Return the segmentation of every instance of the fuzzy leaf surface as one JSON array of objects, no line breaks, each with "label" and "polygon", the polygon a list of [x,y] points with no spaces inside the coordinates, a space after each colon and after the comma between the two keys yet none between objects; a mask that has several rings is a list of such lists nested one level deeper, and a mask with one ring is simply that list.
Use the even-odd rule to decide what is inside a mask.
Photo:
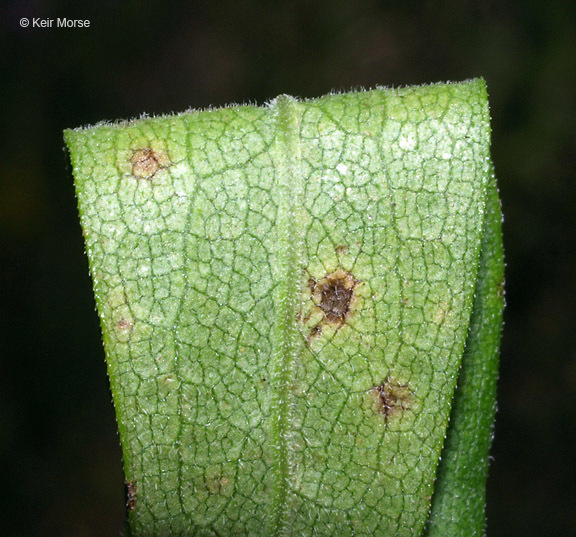
[{"label": "fuzzy leaf surface", "polygon": [[[282,95],[265,107],[241,106],[65,131],[74,171],[81,218],[103,335],[128,484],[130,525],[133,536],[331,536],[362,535],[419,536],[440,523],[426,525],[437,479],[442,498],[433,502],[431,521],[440,519],[455,471],[438,469],[459,376],[474,311],[480,310],[474,295],[485,267],[478,270],[481,252],[497,250],[500,239],[489,151],[489,115],[484,81],[328,95],[304,102]],[[469,411],[484,415],[470,435],[490,436],[501,304],[496,299],[481,312],[475,361],[488,361],[487,403]],[[483,466],[474,485],[482,514],[488,439],[472,460]],[[484,331],[498,335],[485,343]]]}]

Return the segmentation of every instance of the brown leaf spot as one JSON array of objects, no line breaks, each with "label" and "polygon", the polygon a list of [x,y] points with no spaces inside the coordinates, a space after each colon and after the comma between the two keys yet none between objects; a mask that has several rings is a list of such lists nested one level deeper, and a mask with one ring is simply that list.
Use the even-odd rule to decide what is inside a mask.
[{"label": "brown leaf spot", "polygon": [[116,324],[116,329],[120,331],[128,331],[133,327],[132,323],[128,320],[124,318],[121,318]]},{"label": "brown leaf spot", "polygon": [[336,249],[336,253],[340,256],[342,256],[348,254],[348,247],[344,245],[338,245]]},{"label": "brown leaf spot", "polygon": [[309,289],[311,294],[313,294],[316,288],[317,282],[314,278],[309,278],[308,281],[308,287]]},{"label": "brown leaf spot", "polygon": [[135,481],[125,481],[126,489],[126,506],[128,510],[133,511],[135,507],[137,499],[137,489]]},{"label": "brown leaf spot", "polygon": [[322,278],[318,280],[310,276],[307,281],[307,298],[304,302],[303,309],[296,314],[298,321],[307,327],[308,334],[306,338],[307,343],[311,344],[314,339],[319,338],[327,327],[338,330],[347,324],[350,317],[358,305],[356,293],[356,287],[362,283],[351,273],[340,268],[335,271],[327,274]]},{"label": "brown leaf spot", "polygon": [[169,164],[168,156],[164,153],[148,147],[134,151],[131,161],[132,163],[132,173],[136,178],[151,180],[159,170],[166,168]]},{"label": "brown leaf spot", "polygon": [[125,318],[122,318],[116,323],[115,328],[119,337],[130,337],[133,329],[133,323],[129,320]]},{"label": "brown leaf spot", "polygon": [[350,272],[339,269],[315,283],[314,291],[315,301],[322,310],[326,321],[338,325],[343,325],[346,321],[350,311],[355,288],[359,283]]},{"label": "brown leaf spot", "polygon": [[231,482],[229,478],[225,476],[211,476],[206,478],[206,487],[209,493],[214,494],[220,494],[225,495],[230,492],[230,488]]},{"label": "brown leaf spot", "polygon": [[130,340],[132,333],[134,329],[134,325],[132,321],[123,317],[121,317],[114,325],[116,336],[120,342],[126,342]]},{"label": "brown leaf spot", "polygon": [[318,324],[312,328],[310,332],[309,337],[310,338],[318,337],[322,332],[322,328],[320,324]]},{"label": "brown leaf spot", "polygon": [[382,414],[386,422],[392,419],[397,419],[401,417],[406,410],[410,408],[413,399],[413,395],[408,385],[402,384],[396,380],[388,376],[383,380],[381,384],[372,388],[371,391],[376,397],[376,407],[379,413]]}]

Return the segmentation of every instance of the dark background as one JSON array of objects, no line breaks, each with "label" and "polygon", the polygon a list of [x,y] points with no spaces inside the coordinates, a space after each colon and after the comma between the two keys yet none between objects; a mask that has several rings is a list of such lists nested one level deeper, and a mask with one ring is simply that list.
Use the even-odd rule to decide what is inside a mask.
[{"label": "dark background", "polygon": [[[498,415],[488,491],[488,536],[576,536],[576,380],[575,271],[576,193],[574,178],[576,79],[576,11],[574,2],[449,2],[316,0],[311,2],[223,1],[178,3],[101,1],[93,8],[68,1],[4,1],[0,8],[0,171],[1,377],[0,394],[1,534],[9,536],[119,536],[124,516],[123,477],[116,429],[70,171],[63,149],[62,129],[99,121],[228,104],[266,101],[283,92],[309,98],[337,89],[456,80],[483,75],[489,87],[493,122],[493,152],[505,214],[504,230],[507,259],[507,294]],[[90,29],[22,29],[20,17],[60,17],[90,19]]]}]

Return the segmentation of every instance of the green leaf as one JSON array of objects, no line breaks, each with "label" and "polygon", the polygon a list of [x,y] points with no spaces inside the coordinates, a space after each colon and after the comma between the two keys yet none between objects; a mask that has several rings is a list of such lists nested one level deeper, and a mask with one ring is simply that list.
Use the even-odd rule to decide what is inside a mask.
[{"label": "green leaf", "polygon": [[489,184],[482,247],[474,306],[468,337],[451,412],[451,420],[440,463],[426,537],[463,536],[483,536],[485,532],[485,485],[488,468],[487,456],[492,438],[492,423],[494,418],[498,369],[498,355],[502,320],[504,268],[501,227],[501,212],[495,180]]},{"label": "green leaf", "polygon": [[327,535],[467,536],[483,534],[484,487],[494,405],[502,299],[500,289],[502,266],[499,206],[489,156],[489,113],[483,80],[332,95],[302,102],[283,95],[265,107],[241,106],[65,131],[74,170],[82,223],[102,328],[128,483],[130,528],[134,536]]}]

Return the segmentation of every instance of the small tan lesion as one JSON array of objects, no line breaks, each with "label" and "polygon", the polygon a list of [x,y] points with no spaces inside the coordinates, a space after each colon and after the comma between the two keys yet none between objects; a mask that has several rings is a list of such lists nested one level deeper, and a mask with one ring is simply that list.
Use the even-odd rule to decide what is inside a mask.
[{"label": "small tan lesion", "polygon": [[129,335],[132,331],[134,326],[133,322],[123,317],[115,324],[115,327],[116,331],[120,334],[127,334]]},{"label": "small tan lesion", "polygon": [[348,247],[345,245],[340,245],[336,247],[336,252],[338,255],[339,256],[344,256],[348,254]]},{"label": "small tan lesion", "polygon": [[119,341],[126,342],[130,339],[134,330],[134,323],[129,319],[125,317],[121,317],[114,325],[116,336]]},{"label": "small tan lesion", "polygon": [[135,509],[137,498],[137,492],[138,494],[136,483],[135,481],[125,481],[126,489],[126,507],[129,511],[133,511]]},{"label": "small tan lesion", "polygon": [[385,422],[387,423],[391,420],[396,420],[402,417],[405,412],[411,408],[414,397],[412,391],[409,386],[389,376],[388,376],[378,385],[372,387],[370,391],[374,398],[375,410],[383,416]]},{"label": "small tan lesion", "polygon": [[170,160],[168,156],[165,152],[148,147],[145,147],[134,151],[131,158],[132,170],[132,175],[140,179],[144,179],[151,180],[161,170],[167,168],[170,164]]},{"label": "small tan lesion", "polygon": [[121,318],[116,324],[116,330],[124,332],[129,331],[133,328],[133,323],[127,319],[125,318]]},{"label": "small tan lesion", "polygon": [[317,324],[310,330],[309,339],[316,338],[320,336],[322,332],[322,328],[321,324]]},{"label": "small tan lesion", "polygon": [[217,495],[228,496],[232,493],[233,489],[233,479],[230,477],[216,473],[214,473],[209,470],[205,476],[205,485],[206,489],[209,494]]},{"label": "small tan lesion", "polygon": [[447,301],[441,301],[437,306],[434,311],[432,319],[433,322],[438,325],[442,325],[445,321],[446,317],[450,310],[450,303]]}]

